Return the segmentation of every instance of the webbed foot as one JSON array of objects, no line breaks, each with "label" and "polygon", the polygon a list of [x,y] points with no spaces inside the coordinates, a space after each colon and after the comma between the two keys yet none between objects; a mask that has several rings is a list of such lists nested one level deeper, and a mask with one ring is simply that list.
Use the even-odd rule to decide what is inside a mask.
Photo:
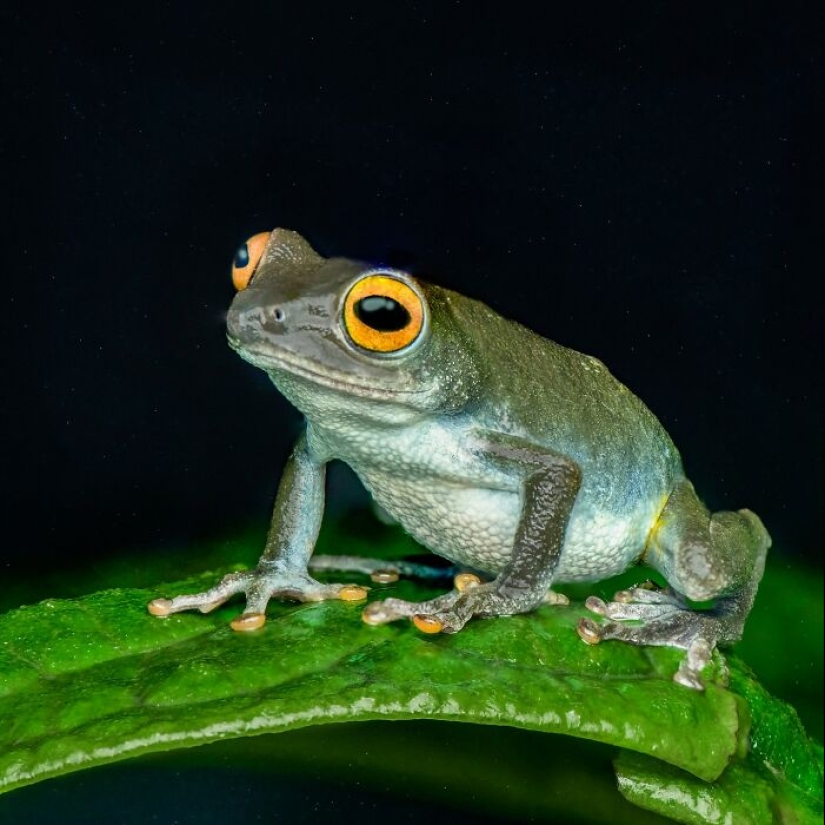
[{"label": "webbed foot", "polygon": [[[679,594],[669,589],[654,588],[648,583],[615,594],[614,601],[606,602],[596,597],[588,597],[585,604],[589,610],[608,620],[600,624],[589,618],[580,619],[577,629],[580,637],[589,644],[615,639],[636,645],[669,646],[684,649],[686,654],[673,678],[677,682],[695,690],[705,690],[700,673],[710,662],[718,641],[726,636],[729,629],[724,616],[714,611],[693,611]],[[630,620],[637,624],[624,624]]]},{"label": "webbed foot", "polygon": [[248,631],[260,628],[265,622],[265,613],[268,602],[273,598],[305,602],[321,601],[331,599],[354,601],[366,598],[368,588],[353,584],[322,584],[306,574],[295,573],[289,574],[279,571],[259,568],[254,570],[228,574],[215,587],[201,593],[181,595],[171,599],[159,598],[149,603],[146,608],[154,616],[165,617],[178,612],[196,609],[205,614],[217,608],[234,595],[244,592],[247,600],[244,612],[229,624],[235,631]]}]

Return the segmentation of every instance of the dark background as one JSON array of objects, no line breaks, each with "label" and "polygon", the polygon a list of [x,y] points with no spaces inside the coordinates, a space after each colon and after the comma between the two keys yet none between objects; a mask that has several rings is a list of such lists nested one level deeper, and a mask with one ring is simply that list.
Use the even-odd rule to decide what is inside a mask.
[{"label": "dark background", "polygon": [[707,15],[684,3],[549,5],[540,17],[504,3],[271,4],[242,12],[208,3],[89,10],[3,6],[5,277],[3,388],[3,574],[13,580],[47,569],[74,569],[126,552],[190,545],[196,569],[197,543],[266,521],[277,479],[300,419],[263,376],[231,353],[224,342],[223,315],[232,295],[228,264],[237,245],[253,233],[280,225],[300,230],[322,252],[398,263],[473,296],[559,342],[598,356],[653,409],[673,435],[699,491],[713,508],[748,506],[761,514],[775,538],[775,553],[819,564],[822,541],[822,4],[719,4]]},{"label": "dark background", "polygon": [[[822,565],[822,143],[822,3],[721,3],[545,4],[540,16],[525,3],[445,2],[426,3],[269,3],[237,10],[229,3],[114,5],[96,10],[3,3],[0,12],[2,218],[5,284],[0,429],[2,440],[0,586],[27,583],[34,599],[52,595],[59,577],[84,582],[91,571],[124,558],[148,570],[160,555],[183,549],[188,569],[197,572],[205,543],[265,525],[281,467],[301,420],[264,377],[229,351],[224,340],[224,313],[232,297],[228,262],[248,235],[280,225],[300,230],[321,252],[398,263],[477,298],[562,343],[594,354],[647,402],[673,435],[699,491],[713,508],[749,506],[761,515],[775,538],[774,561]],[[326,786],[311,773],[304,784],[274,771],[260,780],[256,772],[194,774],[187,750],[157,768],[145,760],[77,774],[11,795],[21,821],[314,821],[320,816],[421,820],[406,808],[407,784],[399,781],[378,805],[352,768]],[[354,501],[347,476],[332,475],[334,507]],[[448,760],[455,747],[455,726],[445,726],[433,743]],[[402,749],[406,727],[392,728]]]}]

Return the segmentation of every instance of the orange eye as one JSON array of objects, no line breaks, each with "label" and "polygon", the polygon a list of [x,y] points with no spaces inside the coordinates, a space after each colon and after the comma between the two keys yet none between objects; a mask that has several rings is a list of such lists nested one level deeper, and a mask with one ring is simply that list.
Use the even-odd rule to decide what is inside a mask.
[{"label": "orange eye", "polygon": [[237,291],[245,289],[251,281],[270,236],[271,232],[263,232],[255,235],[239,247],[233,259],[232,272],[232,278],[233,284]]},{"label": "orange eye", "polygon": [[409,285],[394,277],[378,274],[366,276],[352,287],[346,297],[344,307],[344,322],[348,335],[357,346],[370,351],[387,353],[399,351],[414,342],[420,333],[424,322],[424,306],[421,298]]}]

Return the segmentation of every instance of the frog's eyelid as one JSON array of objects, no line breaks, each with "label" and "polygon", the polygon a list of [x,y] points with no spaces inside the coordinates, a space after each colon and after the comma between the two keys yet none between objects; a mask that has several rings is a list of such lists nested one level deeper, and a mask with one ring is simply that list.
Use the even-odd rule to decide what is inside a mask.
[{"label": "frog's eyelid", "polygon": [[251,237],[240,246],[233,259],[232,272],[233,284],[237,291],[241,291],[249,286],[256,272],[272,232],[262,232]]}]

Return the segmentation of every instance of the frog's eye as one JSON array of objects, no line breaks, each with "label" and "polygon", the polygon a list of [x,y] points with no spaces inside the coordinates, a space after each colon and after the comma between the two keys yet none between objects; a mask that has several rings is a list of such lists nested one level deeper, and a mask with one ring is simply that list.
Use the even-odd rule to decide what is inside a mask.
[{"label": "frog's eye", "polygon": [[234,256],[232,268],[232,280],[237,292],[245,289],[249,284],[254,274],[270,236],[271,232],[263,232],[255,235],[239,247]]},{"label": "frog's eye", "polygon": [[352,287],[346,297],[344,305],[344,322],[346,330],[353,343],[366,350],[385,353],[397,352],[413,343],[421,332],[424,320],[424,309],[422,299],[412,287],[397,278],[379,274],[365,276]]}]

